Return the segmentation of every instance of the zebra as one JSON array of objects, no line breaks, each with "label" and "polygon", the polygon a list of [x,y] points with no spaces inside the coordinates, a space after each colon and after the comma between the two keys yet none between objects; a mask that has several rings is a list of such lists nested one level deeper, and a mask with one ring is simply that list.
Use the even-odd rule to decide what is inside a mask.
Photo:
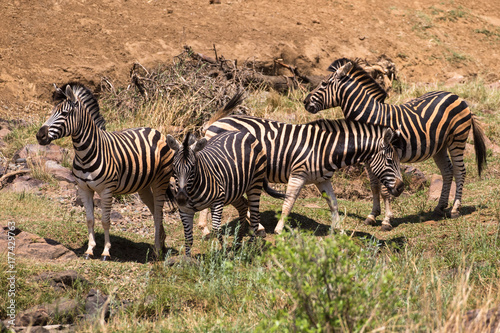
[{"label": "zebra", "polygon": [[110,252],[111,244],[109,235],[110,223],[110,213],[114,194],[129,194],[137,192],[153,215],[155,228],[155,254],[159,256],[164,250],[165,233],[162,221],[164,204],[169,198],[173,199],[173,195],[170,191],[170,179],[172,175],[172,162],[173,152],[166,143],[165,136],[158,131],[150,128],[127,129],[119,132],[109,132],[105,130],[105,121],[100,112],[97,100],[88,88],[79,83],[71,82],[55,90],[53,97],[55,104],[51,115],[35,135],[40,145],[47,145],[54,140],[71,135],[75,154],[73,165],[73,172],[85,207],[89,241],[85,256],[86,260],[93,257],[93,250],[96,245],[94,227],[94,209],[93,196],[96,191],[101,198],[102,222],[105,238],[104,249],[101,256],[102,260],[111,259]]},{"label": "zebra", "polygon": [[400,171],[399,158],[393,147],[392,143],[397,141],[398,136],[396,132],[388,128],[363,124],[345,120],[328,121],[327,130],[321,128],[322,121],[299,125],[286,123],[242,115],[233,115],[221,119],[215,122],[206,130],[205,137],[210,138],[217,134],[229,131],[239,131],[253,134],[262,144],[267,154],[267,180],[272,183],[287,183],[286,197],[282,209],[282,213],[274,232],[278,234],[282,232],[287,217],[291,211],[301,188],[306,184],[315,184],[328,203],[332,216],[332,227],[339,219],[337,201],[330,180],[335,170],[350,165],[366,162],[368,168],[372,170],[374,175],[396,196],[402,193],[404,186]]},{"label": "zebra", "polygon": [[[433,158],[443,177],[443,187],[439,201],[434,211],[439,216],[445,215],[453,177],[456,182],[456,191],[451,213],[452,219],[460,216],[462,193],[466,171],[463,160],[464,149],[471,127],[474,140],[478,172],[480,176],[486,161],[485,135],[476,118],[471,112],[465,101],[453,93],[442,91],[429,92],[404,104],[398,105],[383,104],[387,94],[363,69],[357,62],[344,58],[334,61],[327,69],[333,73],[306,96],[304,103],[306,110],[312,114],[324,109],[340,106],[346,118],[358,122],[386,126],[401,130],[403,144],[401,162],[406,163],[419,162]],[[374,225],[380,212],[380,184],[372,181],[373,208],[364,223]],[[393,216],[389,202],[389,196],[383,188],[382,193],[386,210],[382,230],[392,230],[390,222]]]},{"label": "zebra", "polygon": [[[173,156],[173,170],[176,187],[176,197],[185,235],[185,254],[190,257],[193,240],[192,230],[194,213],[211,207],[213,228],[214,232],[222,243],[220,228],[223,207],[229,204],[233,205],[238,211],[242,229],[248,226],[246,220],[248,210],[250,214],[250,223],[253,231],[252,240],[260,220],[259,205],[262,188],[273,197],[280,198],[285,197],[269,187],[265,177],[267,161],[264,149],[258,140],[248,132],[226,132],[214,137],[209,141],[205,138],[196,140],[189,132],[181,144],[172,135],[167,135],[167,142],[170,148],[175,152]],[[244,194],[248,195],[245,200]]]}]

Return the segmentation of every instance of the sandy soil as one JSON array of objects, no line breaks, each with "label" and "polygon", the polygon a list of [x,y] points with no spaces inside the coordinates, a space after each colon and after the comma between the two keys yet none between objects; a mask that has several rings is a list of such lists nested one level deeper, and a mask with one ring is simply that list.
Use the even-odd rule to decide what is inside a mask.
[{"label": "sandy soil", "polygon": [[221,0],[221,4],[210,4],[210,0],[43,0],[33,1],[12,0],[0,2],[0,116],[8,118],[31,118],[43,109],[43,103],[49,101],[53,83],[61,84],[71,80],[78,80],[94,87],[100,86],[102,77],[106,77],[119,86],[127,83],[130,68],[135,61],[145,66],[153,66],[160,62],[169,62],[188,44],[198,52],[213,56],[215,47],[219,55],[242,61],[249,59],[266,61],[281,58],[287,63],[295,65],[305,74],[323,74],[330,63],[340,57],[375,59],[382,54],[389,56],[396,64],[400,77],[410,82],[425,82],[444,81],[458,75],[468,78],[480,75],[489,83],[500,80],[500,2],[489,0],[445,0],[440,2],[428,0],[402,2],[386,0],[331,1],[319,0]]}]

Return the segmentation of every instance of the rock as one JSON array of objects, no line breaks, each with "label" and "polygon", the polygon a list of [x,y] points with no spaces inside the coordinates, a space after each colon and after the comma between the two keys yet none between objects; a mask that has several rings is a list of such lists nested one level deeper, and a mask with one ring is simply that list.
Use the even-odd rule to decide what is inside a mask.
[{"label": "rock", "polygon": [[110,219],[113,220],[120,220],[124,219],[123,215],[116,211],[111,211],[110,215]]},{"label": "rock", "polygon": [[70,183],[76,183],[76,180],[71,170],[68,169],[64,167],[58,163],[52,160],[47,160],[45,163],[48,172],[53,175],[56,180],[69,182]]},{"label": "rock", "polygon": [[416,167],[408,165],[404,165],[406,166],[402,166],[402,171],[405,176],[410,179],[409,189],[411,192],[415,192],[423,189],[427,181],[425,176],[423,172],[416,168]]},{"label": "rock", "polygon": [[49,281],[50,285],[57,289],[66,289],[66,287],[74,287],[76,281],[83,283],[88,282],[82,277],[78,275],[76,271],[72,270],[66,270],[68,271],[56,272],[45,272],[38,275],[33,279],[36,281]]},{"label": "rock", "polygon": [[40,186],[44,184],[44,182],[40,180],[32,178],[30,175],[26,175],[15,178],[14,181],[8,186],[8,190],[18,193],[24,192],[28,192],[39,188]]},{"label": "rock", "polygon": [[68,150],[55,145],[52,143],[46,146],[41,146],[37,144],[29,144],[20,149],[16,152],[12,158],[13,162],[19,159],[25,159],[37,157],[46,160],[57,161],[55,162],[61,163],[64,159],[69,154]]},{"label": "rock", "polygon": [[52,160],[61,163],[67,154],[69,154],[68,150],[53,144],[50,144],[46,146],[42,146],[37,144],[29,144],[22,148],[13,155],[13,161],[24,158],[25,159],[36,157],[43,157],[44,160]]},{"label": "rock", "polygon": [[465,320],[464,325],[464,332],[489,332],[494,333],[499,332],[500,326],[500,306],[496,307],[487,311],[476,309],[467,311]]},{"label": "rock", "polygon": [[0,140],[4,138],[6,136],[11,132],[10,129],[9,129],[5,126],[0,126]]},{"label": "rock", "polygon": [[445,87],[449,87],[454,86],[458,84],[462,83],[465,81],[465,77],[462,75],[455,73],[451,73],[450,75],[450,79],[449,77],[444,84]]},{"label": "rock", "polygon": [[[46,238],[45,239],[37,235],[16,229],[18,233],[15,237],[16,251],[16,258],[24,258],[44,260],[73,260],[77,259],[77,255],[72,251],[68,249],[56,241]],[[3,227],[4,232],[0,233],[0,249],[7,249],[8,243],[8,237],[7,233],[8,227]]]},{"label": "rock", "polygon": [[79,304],[74,300],[66,298],[61,298],[49,304],[45,303],[45,304],[35,306],[18,314],[15,320],[15,326],[40,326],[45,324],[50,321],[50,319],[57,317],[58,320],[67,323],[72,323],[79,311]]},{"label": "rock", "polygon": [[500,89],[500,80],[499,80],[497,81],[496,81],[488,85],[490,88],[495,89]]},{"label": "rock", "polygon": [[91,289],[88,294],[86,298],[85,305],[85,313],[84,317],[88,320],[99,320],[102,314],[104,313],[104,319],[107,320],[110,315],[110,307],[107,295],[101,293],[99,290]]},{"label": "rock", "polygon": [[[428,194],[428,200],[431,201],[438,201],[440,197],[443,184],[442,176],[441,175],[433,174],[431,178],[431,182]],[[456,189],[456,184],[453,180],[451,187],[449,198],[449,201],[453,201]]]}]

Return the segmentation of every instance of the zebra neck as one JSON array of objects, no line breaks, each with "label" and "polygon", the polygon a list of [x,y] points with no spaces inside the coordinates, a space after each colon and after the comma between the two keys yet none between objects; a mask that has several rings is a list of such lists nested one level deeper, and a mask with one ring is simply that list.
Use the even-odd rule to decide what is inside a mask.
[{"label": "zebra neck", "polygon": [[391,121],[397,117],[393,117],[395,110],[392,105],[382,103],[373,98],[372,95],[365,91],[352,92],[348,90],[342,94],[341,107],[346,119],[357,121],[362,123],[385,126],[392,126]]},{"label": "zebra neck", "polygon": [[330,154],[330,163],[334,169],[363,162],[369,159],[376,152],[381,134],[380,128],[365,124],[346,121],[345,124],[348,128],[340,127],[337,133],[332,133],[329,137],[328,144],[324,146],[326,148],[325,153]]},{"label": "zebra neck", "polygon": [[72,135],[73,146],[75,150],[75,159],[79,160],[84,162],[88,160],[89,156],[96,156],[102,148],[102,144],[103,140],[106,141],[106,131],[99,128],[90,117],[91,116],[87,115],[86,119],[80,122],[77,130]]}]

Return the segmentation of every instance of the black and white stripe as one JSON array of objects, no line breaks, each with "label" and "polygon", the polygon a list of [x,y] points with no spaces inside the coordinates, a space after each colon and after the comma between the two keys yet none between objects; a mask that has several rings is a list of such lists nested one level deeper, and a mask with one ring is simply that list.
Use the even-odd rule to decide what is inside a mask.
[{"label": "black and white stripe", "polygon": [[336,198],[330,180],[336,170],[345,166],[365,162],[381,182],[391,190],[394,195],[399,195],[403,190],[403,182],[400,172],[398,155],[391,143],[397,136],[392,130],[378,126],[366,125],[345,120],[317,122],[303,125],[290,124],[248,116],[238,116],[225,117],[215,122],[207,129],[205,137],[210,138],[219,133],[230,131],[239,131],[253,134],[262,144],[267,154],[267,180],[272,183],[288,183],[287,190],[280,221],[275,229],[275,233],[280,233],[302,187],[306,184],[315,184],[326,199],[332,213],[332,220],[335,224],[338,220],[338,208]]},{"label": "black and white stripe", "polygon": [[129,129],[117,132],[106,132],[104,121],[99,111],[98,102],[89,89],[78,83],[71,83],[55,90],[54,97],[55,104],[52,114],[37,132],[37,140],[42,145],[46,145],[54,140],[71,135],[75,152],[73,170],[85,208],[89,237],[89,242],[85,257],[92,257],[95,244],[93,195],[95,191],[100,195],[102,206],[102,221],[105,237],[105,245],[101,256],[104,260],[110,257],[109,251],[111,246],[109,235],[112,195],[117,194],[128,194],[138,192],[142,201],[146,204],[154,217],[155,231],[155,250],[158,255],[164,246],[165,234],[163,226],[163,208],[169,188],[169,183],[172,172],[172,161],[173,151],[169,149],[165,138],[159,131],[149,128]]},{"label": "black and white stripe", "polygon": [[[434,91],[400,105],[383,104],[386,93],[357,63],[348,59],[338,59],[327,69],[333,73],[308,95],[304,102],[306,110],[314,114],[323,109],[340,106],[346,118],[354,121],[390,127],[401,131],[403,142],[401,162],[420,162],[432,157],[443,175],[443,187],[440,199],[435,211],[442,215],[448,204],[448,199],[452,181],[455,176],[456,191],[451,217],[458,217],[461,204],[462,192],[466,170],[464,165],[463,156],[467,138],[472,127],[478,171],[480,175],[486,160],[486,152],[483,132],[464,100],[450,92]],[[372,224],[380,211],[379,184],[371,184],[374,192],[374,208],[365,223]],[[387,195],[382,191],[386,204],[386,216],[383,223],[389,231],[392,214]]]},{"label": "black and white stripe", "polygon": [[176,198],[184,228],[186,244],[186,255],[189,256],[193,242],[192,228],[194,214],[199,211],[210,208],[212,213],[213,230],[222,242],[220,227],[223,207],[229,204],[233,205],[238,211],[242,227],[246,228],[247,211],[250,211],[250,225],[255,233],[260,220],[259,203],[262,188],[274,197],[284,197],[270,188],[265,178],[267,161],[264,149],[257,139],[248,132],[226,132],[214,137],[209,142],[205,137],[197,141],[188,133],[182,144],[178,142],[171,136],[167,135],[167,143],[175,152],[173,159],[174,177],[176,181]]}]

